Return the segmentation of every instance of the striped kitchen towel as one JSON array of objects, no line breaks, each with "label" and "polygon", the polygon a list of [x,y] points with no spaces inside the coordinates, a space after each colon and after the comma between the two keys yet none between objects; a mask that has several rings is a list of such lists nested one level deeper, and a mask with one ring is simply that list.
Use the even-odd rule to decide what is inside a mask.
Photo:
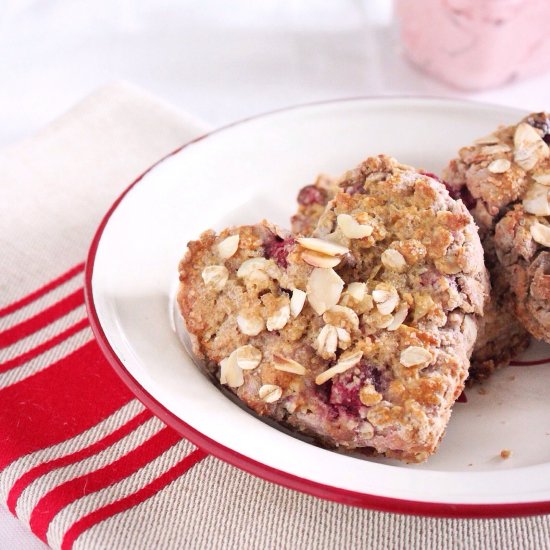
[{"label": "striped kitchen towel", "polygon": [[11,512],[28,525],[35,534],[54,548],[70,549],[82,534],[95,525],[145,501],[205,457],[205,453],[179,437],[171,428],[165,426],[138,402],[120,381],[104,359],[89,328],[83,301],[82,276],[83,265],[80,264],[22,299],[0,310],[0,344],[2,360],[0,367],[0,426],[3,444],[0,448],[0,496]]},{"label": "striped kitchen towel", "polygon": [[[95,526],[134,507],[147,508],[147,501],[204,458],[206,454],[178,436],[137,401],[108,365],[95,341],[86,316],[83,287],[83,262],[63,270],[66,265],[85,257],[91,235],[107,207],[136,176],[161,157],[202,132],[202,125],[126,84],[118,83],[98,91],[40,134],[0,153],[1,279],[0,332],[0,501],[51,548],[102,547]],[[112,548],[122,543],[112,534],[104,542]],[[85,535],[93,531],[93,541]]]}]

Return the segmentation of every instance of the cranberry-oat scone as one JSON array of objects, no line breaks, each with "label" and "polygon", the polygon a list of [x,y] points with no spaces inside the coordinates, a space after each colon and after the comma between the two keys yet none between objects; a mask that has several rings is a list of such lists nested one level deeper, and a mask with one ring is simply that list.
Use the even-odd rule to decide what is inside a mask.
[{"label": "cranberry-oat scone", "polygon": [[[490,298],[485,305],[484,314],[478,325],[478,334],[470,360],[468,383],[480,382],[486,379],[496,369],[508,365],[512,359],[526,348],[529,342],[528,334],[515,317],[511,303],[506,298],[506,293],[510,291],[505,281],[493,271],[493,278]],[[315,182],[300,189],[297,198],[298,209],[291,219],[291,228],[294,233],[307,236],[312,234],[329,201],[333,199],[339,189],[339,180],[322,174]],[[451,195],[455,198],[462,198],[468,207],[468,196],[463,196],[455,189],[451,189]],[[448,185],[432,173],[422,172],[422,173]],[[493,255],[489,254],[485,261],[490,263]]]},{"label": "cranberry-oat scone", "polygon": [[479,226],[491,273],[505,291],[501,298],[503,306],[508,303],[522,325],[535,337],[550,342],[550,147],[550,115],[543,113],[534,113],[525,118],[516,125],[499,128],[492,134],[459,151],[459,157],[449,164],[446,176],[454,189],[468,194],[472,213]]},{"label": "cranberry-oat scone", "polygon": [[348,450],[368,449],[410,462],[423,461],[434,452],[444,432],[454,402],[461,392],[468,372],[468,359],[477,331],[477,319],[488,290],[481,246],[473,220],[461,202],[454,201],[440,183],[388,158],[382,157],[368,160],[352,173],[353,187],[337,194],[323,215],[315,238],[296,237],[266,223],[223,230],[219,235],[209,230],[188,245],[188,250],[179,267],[181,285],[177,299],[197,356],[205,361],[208,370],[256,412],[312,436],[324,445]]}]

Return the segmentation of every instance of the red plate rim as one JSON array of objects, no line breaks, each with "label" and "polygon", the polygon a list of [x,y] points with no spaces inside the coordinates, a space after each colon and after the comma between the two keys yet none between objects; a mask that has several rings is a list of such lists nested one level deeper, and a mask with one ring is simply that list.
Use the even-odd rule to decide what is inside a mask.
[{"label": "red plate rim", "polygon": [[470,104],[476,102],[431,97],[421,98],[408,96],[375,98],[371,97],[357,97],[309,103],[283,108],[246,118],[206,133],[176,149],[155,163],[135,179],[115,201],[104,216],[93,238],[86,261],[84,291],[87,310],[91,328],[101,350],[114,370],[135,396],[155,415],[181,435],[206,452],[238,468],[267,481],[314,496],[342,504],[395,513],[439,517],[468,518],[495,518],[523,516],[550,513],[550,501],[541,501],[521,503],[486,504],[456,504],[441,502],[427,502],[401,499],[356,492],[323,484],[296,476],[264,464],[239,453],[213,440],[179,418],[146,391],[130,373],[112,348],[103,330],[94,304],[92,282],[95,259],[104,229],[113,213],[129,191],[147,174],[163,161],[191,145],[223,130],[264,116],[305,107],[351,101],[362,101],[371,99],[396,100],[436,100]]}]

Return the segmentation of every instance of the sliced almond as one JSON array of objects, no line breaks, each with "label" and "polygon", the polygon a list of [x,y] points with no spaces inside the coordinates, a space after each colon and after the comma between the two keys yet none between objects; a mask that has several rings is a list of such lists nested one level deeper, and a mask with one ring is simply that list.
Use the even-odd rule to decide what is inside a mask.
[{"label": "sliced almond", "polygon": [[506,153],[511,151],[511,148],[507,145],[503,143],[499,143],[494,145],[488,145],[481,148],[481,153],[487,156],[491,156],[497,154]]},{"label": "sliced almond", "polygon": [[550,155],[550,150],[539,134],[530,124],[524,123],[520,123],[516,128],[514,136],[514,161],[525,170],[532,170],[538,162]]},{"label": "sliced almond", "polygon": [[345,237],[341,231],[332,231],[334,232],[324,235],[323,238],[325,240],[336,244],[345,247],[349,244],[349,239]]},{"label": "sliced almond", "polygon": [[232,388],[238,388],[244,384],[244,378],[242,370],[238,366],[235,353],[233,352],[230,356],[224,359],[220,363],[220,383],[225,384]]},{"label": "sliced almond", "polygon": [[270,262],[265,258],[259,257],[255,257],[244,261],[239,268],[237,272],[237,277],[241,278],[245,278],[249,276],[252,272],[257,271],[265,271],[268,267]]},{"label": "sliced almond", "polygon": [[399,295],[394,287],[386,283],[379,283],[372,293],[373,300],[377,305],[378,311],[383,315],[388,315],[392,313],[399,303]]},{"label": "sliced almond", "polygon": [[306,289],[308,301],[314,310],[318,315],[321,315],[328,309],[338,303],[344,286],[344,282],[333,269],[327,269],[317,268],[312,271],[308,280]]},{"label": "sliced almond", "polygon": [[488,171],[495,174],[499,174],[504,173],[509,170],[511,166],[511,162],[507,159],[499,158],[501,159],[496,159],[491,162],[487,167]]},{"label": "sliced almond", "polygon": [[359,394],[359,398],[362,403],[367,406],[371,406],[377,404],[382,400],[383,396],[377,392],[373,384],[366,384],[360,389]]},{"label": "sliced almond", "polygon": [[368,323],[376,328],[381,329],[386,329],[392,324],[394,319],[393,315],[389,314],[382,314],[377,310],[372,314],[370,315]]},{"label": "sliced almond", "polygon": [[526,212],[540,216],[546,216],[550,215],[550,202],[549,198],[550,194],[550,190],[547,186],[537,183],[533,183],[526,192],[523,198],[523,207]]},{"label": "sliced almond", "polygon": [[337,217],[337,224],[344,236],[350,239],[360,239],[371,235],[373,231],[373,227],[370,225],[365,225],[358,223],[350,214],[339,214]]},{"label": "sliced almond", "polygon": [[542,173],[537,173],[532,175],[532,178],[538,183],[542,185],[550,186],[550,172],[540,172]]},{"label": "sliced almond", "polygon": [[336,351],[338,344],[338,333],[336,327],[326,323],[320,331],[316,340],[317,351],[318,355],[324,357],[328,357],[333,355]]},{"label": "sliced almond", "polygon": [[258,287],[265,287],[269,286],[271,279],[265,271],[261,270],[252,271],[247,277],[243,278],[247,284],[252,284]]},{"label": "sliced almond", "polygon": [[306,292],[298,289],[293,289],[290,304],[290,310],[291,314],[294,318],[298,316],[302,310],[305,303],[306,296]]},{"label": "sliced almond", "polygon": [[219,292],[224,288],[227,282],[229,274],[228,270],[225,266],[215,265],[204,267],[202,274],[202,279],[206,286],[210,287]]},{"label": "sliced almond", "polygon": [[393,270],[399,272],[403,271],[406,267],[407,263],[404,257],[398,250],[392,249],[387,249],[382,253],[381,258],[382,264],[388,269]]},{"label": "sliced almond", "polygon": [[465,315],[461,327],[463,333],[465,341],[468,342],[474,343],[476,339],[478,332],[478,324],[473,315]]},{"label": "sliced almond", "polygon": [[381,289],[376,289],[372,292],[372,296],[375,303],[383,303],[383,302],[388,300],[392,295],[392,294],[389,290]]},{"label": "sliced almond", "polygon": [[336,326],[348,326],[358,331],[359,326],[359,319],[356,313],[351,308],[339,305],[333,306],[323,314],[323,320],[327,323]]},{"label": "sliced almond", "polygon": [[377,182],[382,181],[387,179],[389,175],[387,172],[373,172],[366,174],[365,181],[366,182]]},{"label": "sliced almond", "polygon": [[331,256],[308,250],[302,251],[302,259],[308,264],[314,267],[329,269],[337,266],[341,262],[341,258],[335,256]]},{"label": "sliced almond", "polygon": [[219,256],[223,259],[227,259],[231,257],[235,254],[238,249],[240,237],[240,235],[232,235],[226,238],[217,245],[218,252]]},{"label": "sliced almond", "polygon": [[349,249],[333,242],[318,238],[308,237],[297,238],[297,241],[303,248],[329,256],[340,256],[349,252]]},{"label": "sliced almond", "polygon": [[495,135],[491,134],[477,139],[473,143],[480,145],[488,145],[495,144],[499,143],[500,139]]},{"label": "sliced almond", "polygon": [[262,317],[256,316],[246,317],[242,315],[237,315],[237,324],[240,331],[243,334],[251,336],[256,336],[265,329],[265,323]]},{"label": "sliced almond", "polygon": [[298,404],[295,398],[292,400],[287,400],[284,404],[285,409],[290,413],[292,414],[296,411]]},{"label": "sliced almond", "polygon": [[336,375],[345,372],[359,363],[363,355],[362,351],[348,355],[346,358],[341,358],[337,364],[323,372],[316,377],[315,382],[318,385],[325,383]]},{"label": "sliced almond", "polygon": [[260,350],[251,345],[245,345],[240,347],[235,350],[235,355],[237,364],[241,369],[246,370],[252,370],[256,368],[260,363],[262,359],[262,354]]},{"label": "sliced almond", "polygon": [[409,309],[407,304],[402,303],[399,307],[395,313],[391,322],[387,327],[387,331],[394,331],[402,325],[406,318],[408,314]]},{"label": "sliced almond", "polygon": [[301,375],[305,375],[306,371],[305,367],[296,361],[282,356],[277,354],[273,354],[273,365],[276,370],[282,371],[294,374]]},{"label": "sliced almond", "polygon": [[267,403],[273,403],[277,401],[281,398],[282,394],[282,388],[276,385],[266,384],[261,386],[258,392],[260,399]]},{"label": "sliced almond", "polygon": [[410,346],[401,352],[400,357],[400,362],[403,366],[408,367],[423,365],[427,365],[432,359],[432,354],[426,349],[422,347],[418,346]]},{"label": "sliced almond", "polygon": [[540,135],[533,126],[525,122],[522,122],[517,125],[513,139],[515,148],[522,148],[530,145],[535,144],[542,140]]},{"label": "sliced almond", "polygon": [[347,285],[346,291],[355,301],[360,302],[365,298],[367,287],[366,283],[358,282],[353,282]]},{"label": "sliced almond", "polygon": [[273,331],[282,329],[287,323],[290,317],[290,308],[289,304],[286,304],[281,307],[272,315],[267,318],[266,325],[268,331]]},{"label": "sliced almond", "polygon": [[338,340],[338,346],[339,348],[344,350],[348,348],[351,344],[351,336],[349,332],[345,329],[341,327],[336,327],[336,331]]},{"label": "sliced almond", "polygon": [[362,314],[373,309],[373,300],[371,295],[367,294],[367,285],[364,283],[350,283],[343,293],[342,293],[339,305],[349,307],[354,310],[358,314]]},{"label": "sliced almond", "polygon": [[537,148],[534,146],[529,146],[522,149],[516,150],[514,154],[514,159],[515,163],[522,167],[524,170],[529,171],[535,167],[539,159],[537,152]]},{"label": "sliced almond", "polygon": [[534,241],[546,247],[550,247],[550,226],[545,225],[537,221],[535,221],[530,228],[530,232],[532,237]]}]

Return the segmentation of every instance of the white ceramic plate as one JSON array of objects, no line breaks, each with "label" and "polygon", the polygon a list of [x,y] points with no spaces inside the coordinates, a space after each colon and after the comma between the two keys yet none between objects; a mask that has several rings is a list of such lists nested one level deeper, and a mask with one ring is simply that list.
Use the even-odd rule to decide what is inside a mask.
[{"label": "white ceramic plate", "polygon": [[[287,227],[298,189],[320,173],[339,174],[370,155],[384,152],[430,171],[439,172],[459,147],[503,124],[517,120],[525,113],[500,107],[461,102],[426,99],[355,99],[293,108],[254,118],[214,132],[182,148],[150,169],[114,204],[98,230],[87,263],[87,300],[94,331],[108,359],[137,396],[166,422],[207,451],[258,476],[310,493],[341,502],[402,512],[462,516],[497,516],[550,512],[550,504],[550,370],[547,364],[506,368],[492,377],[481,395],[476,387],[467,392],[467,403],[457,403],[447,433],[437,454],[424,465],[406,465],[385,459],[367,460],[321,449],[262,422],[230,400],[199,371],[174,333],[172,310],[179,261],[188,242],[206,228],[255,222],[264,217]],[[550,356],[550,346],[539,344],[528,351],[526,360],[540,361]],[[505,461],[500,456],[501,449],[510,449],[513,455]]]}]

